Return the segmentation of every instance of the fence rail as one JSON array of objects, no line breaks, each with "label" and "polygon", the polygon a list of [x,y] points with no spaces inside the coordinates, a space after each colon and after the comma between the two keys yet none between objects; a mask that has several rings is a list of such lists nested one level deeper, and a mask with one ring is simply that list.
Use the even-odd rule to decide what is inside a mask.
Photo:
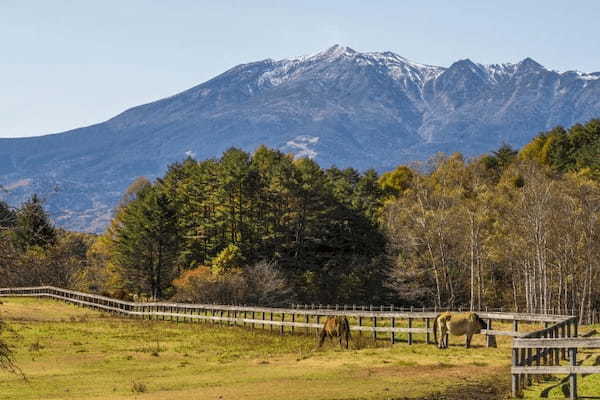
[{"label": "fence rail", "polygon": [[[255,307],[208,304],[191,304],[160,302],[133,302],[114,299],[108,297],[48,286],[39,287],[5,288],[0,289],[0,296],[25,296],[48,297],[88,307],[133,317],[179,321],[189,321],[226,322],[231,324],[270,327],[304,328],[318,330],[321,326],[320,318],[332,315],[344,315],[351,318],[351,330],[361,332],[370,332],[374,339],[383,339],[377,337],[377,333],[387,333],[392,344],[397,341],[396,333],[408,334],[406,340],[411,345],[415,340],[414,335],[424,335],[423,341],[431,344],[432,321],[439,313],[431,311],[392,311],[344,309],[291,308]],[[480,316],[488,320],[490,329],[481,332],[488,337],[487,345],[494,345],[493,336],[521,337],[526,334],[518,330],[518,322],[547,323],[564,320],[564,316],[517,313],[479,312]],[[513,329],[505,331],[492,329],[491,321],[513,321]]]},{"label": "fence rail", "polygon": [[[410,311],[378,308],[368,310],[352,308],[336,309],[295,306],[291,308],[256,307],[207,304],[189,304],[162,302],[130,302],[102,296],[48,286],[0,289],[0,297],[14,296],[45,297],[135,318],[173,321],[178,322],[215,323],[273,330],[277,328],[280,334],[302,332],[317,332],[322,327],[321,318],[332,315],[344,315],[350,319],[350,330],[369,333],[373,340],[388,340],[393,344],[401,340],[396,334],[405,334],[402,340],[411,345],[421,338],[423,343],[431,343],[432,322],[439,312],[418,310]],[[578,348],[600,348],[600,339],[578,338],[578,322],[576,317],[567,315],[537,314],[488,311],[477,314],[488,322],[488,329],[480,332],[486,336],[486,346],[495,347],[495,336],[513,336],[512,359],[512,391],[514,398],[520,394],[520,389],[532,384],[531,375],[544,374],[570,374],[571,399],[577,398],[577,374],[600,373],[600,367],[580,366],[576,364]],[[521,330],[521,323],[544,324],[544,328],[531,332]],[[512,330],[493,330],[493,322],[512,323]],[[569,365],[560,365],[561,360],[570,360]]]},{"label": "fence rail", "polygon": [[600,349],[600,338],[590,338],[578,337],[578,319],[572,315],[544,329],[529,333],[513,340],[512,353],[512,393],[513,397],[521,396],[521,390],[533,383],[532,375],[554,375],[567,374],[569,382],[569,399],[578,399],[577,374],[595,374],[600,373],[600,366],[586,366],[578,365],[577,358],[578,349]]}]

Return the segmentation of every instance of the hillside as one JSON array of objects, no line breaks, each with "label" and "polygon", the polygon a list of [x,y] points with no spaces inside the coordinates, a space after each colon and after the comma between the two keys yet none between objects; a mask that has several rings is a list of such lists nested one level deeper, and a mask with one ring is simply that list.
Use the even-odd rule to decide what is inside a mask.
[{"label": "hillside", "polygon": [[237,66],[206,82],[171,97],[130,109],[106,122],[54,135],[17,139],[0,139],[0,184],[10,191],[2,196],[14,205],[20,203],[33,192],[41,193],[58,224],[71,229],[94,232],[101,231],[109,221],[113,208],[124,189],[138,176],[153,178],[162,174],[168,164],[190,156],[200,159],[216,157],[232,145],[250,151],[262,144],[301,156],[311,157],[324,166],[389,169],[400,163],[425,159],[439,151],[477,155],[494,149],[504,142],[517,146],[523,145],[539,132],[560,125],[568,126],[600,115],[600,73],[558,72],[549,70],[528,58],[516,64],[481,65],[468,60],[460,60],[446,68],[415,63],[391,52],[360,53],[347,47],[335,46],[314,55],[276,61],[269,59]]}]

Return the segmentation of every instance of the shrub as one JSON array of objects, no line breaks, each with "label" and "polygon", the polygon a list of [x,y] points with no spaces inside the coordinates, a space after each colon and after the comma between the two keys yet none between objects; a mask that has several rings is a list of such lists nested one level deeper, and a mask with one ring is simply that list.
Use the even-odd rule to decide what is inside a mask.
[{"label": "shrub", "polygon": [[175,301],[185,302],[231,304],[251,304],[275,306],[288,304],[294,301],[294,295],[283,275],[274,263],[262,261],[244,270],[238,268],[220,269],[218,274],[213,267],[202,266],[184,272],[181,277],[172,282],[176,289]]}]

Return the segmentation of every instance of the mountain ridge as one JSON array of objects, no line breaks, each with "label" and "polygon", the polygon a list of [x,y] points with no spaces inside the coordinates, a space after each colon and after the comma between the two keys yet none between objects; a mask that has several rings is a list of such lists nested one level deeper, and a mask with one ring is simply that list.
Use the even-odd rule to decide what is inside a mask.
[{"label": "mountain ridge", "polygon": [[568,126],[600,116],[600,72],[588,73],[573,71],[560,72],[549,70],[530,58],[513,63],[483,65],[464,58],[447,67],[417,63],[392,52],[359,52],[345,46],[336,45],[315,54],[278,60],[268,59],[238,65],[207,81],[171,96],[128,109],[104,122],[56,134],[20,139],[0,139],[0,184],[12,188],[3,198],[16,205],[35,191],[48,198],[48,206],[58,224],[73,229],[98,232],[107,224],[121,193],[137,176],[156,177],[163,173],[167,165],[193,154],[200,159],[216,157],[232,145],[250,151],[262,144],[301,156],[313,157],[323,166],[389,169],[398,164],[427,158],[439,151],[460,151],[469,156],[485,153],[505,142],[520,147],[538,133],[558,125]]}]

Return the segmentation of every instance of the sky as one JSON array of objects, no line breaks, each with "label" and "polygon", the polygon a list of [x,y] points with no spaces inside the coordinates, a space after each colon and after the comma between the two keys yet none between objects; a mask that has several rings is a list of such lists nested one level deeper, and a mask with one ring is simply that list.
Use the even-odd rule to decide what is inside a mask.
[{"label": "sky", "polygon": [[22,137],[56,133],[104,121],[131,107],[169,96],[201,83],[238,64],[270,58],[276,59],[316,53],[338,43],[360,51],[392,51],[413,61],[446,67],[457,60],[467,58],[484,64],[514,62],[530,57],[548,68],[558,70],[600,71],[600,42],[597,29],[597,19],[600,14],[600,1],[511,0],[495,1],[490,0],[366,1],[342,0],[265,1],[109,0],[95,1],[39,0],[0,0],[0,137]]}]

